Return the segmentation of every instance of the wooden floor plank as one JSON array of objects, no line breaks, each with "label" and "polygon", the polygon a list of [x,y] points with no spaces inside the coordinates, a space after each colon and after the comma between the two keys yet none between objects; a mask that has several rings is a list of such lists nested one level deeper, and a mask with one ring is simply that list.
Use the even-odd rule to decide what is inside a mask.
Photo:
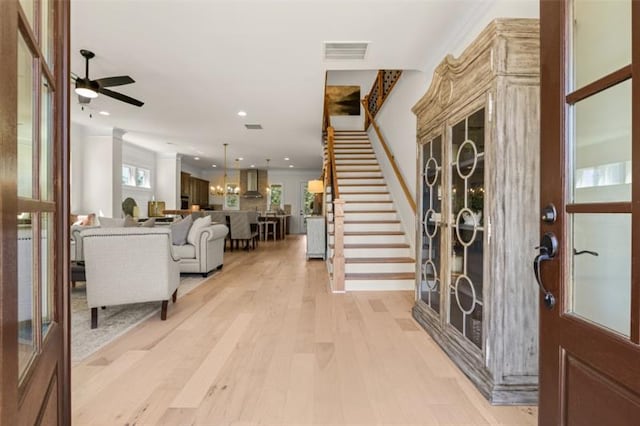
[{"label": "wooden floor plank", "polygon": [[72,368],[73,425],[291,425],[505,425],[534,426],[538,420],[536,407],[492,407],[411,317],[414,292],[374,292],[331,294],[327,288],[328,277],[325,262],[305,260],[305,238],[291,236],[285,241],[261,243],[256,251],[225,253],[225,268],[172,306],[166,321],[153,317]]}]

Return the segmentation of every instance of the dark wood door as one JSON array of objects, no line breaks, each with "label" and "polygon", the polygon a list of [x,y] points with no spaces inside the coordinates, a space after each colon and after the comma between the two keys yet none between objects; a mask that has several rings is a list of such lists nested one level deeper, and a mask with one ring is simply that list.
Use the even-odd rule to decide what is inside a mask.
[{"label": "dark wood door", "polygon": [[1,0],[0,5],[0,185],[0,345],[0,425],[70,424],[70,372],[67,269],[68,262],[68,189],[69,9],[69,1],[49,0]]},{"label": "dark wood door", "polygon": [[553,222],[551,209],[541,224],[541,241],[547,233],[546,243],[557,239],[557,255],[541,262],[541,280],[550,296],[540,298],[540,386],[539,425],[640,425],[640,62],[640,1],[541,0],[541,208],[553,203],[557,210],[557,218]]}]

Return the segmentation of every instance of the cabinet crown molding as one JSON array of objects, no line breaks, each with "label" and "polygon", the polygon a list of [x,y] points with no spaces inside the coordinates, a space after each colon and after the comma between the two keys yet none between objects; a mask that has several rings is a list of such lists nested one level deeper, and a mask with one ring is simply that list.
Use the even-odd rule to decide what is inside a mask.
[{"label": "cabinet crown molding", "polygon": [[458,58],[448,54],[436,68],[429,88],[412,109],[415,114],[429,121],[434,119],[457,97],[471,98],[486,91],[488,85],[498,76],[530,76],[539,74],[539,19],[525,19],[499,18],[492,21],[464,51]]}]

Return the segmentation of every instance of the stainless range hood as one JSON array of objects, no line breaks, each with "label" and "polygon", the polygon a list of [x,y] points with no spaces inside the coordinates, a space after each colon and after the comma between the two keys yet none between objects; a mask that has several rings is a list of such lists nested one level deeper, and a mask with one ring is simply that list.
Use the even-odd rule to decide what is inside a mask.
[{"label": "stainless range hood", "polygon": [[243,198],[262,198],[263,196],[258,190],[259,186],[258,185],[258,176],[259,174],[257,169],[250,169],[246,170],[247,182],[246,186],[247,190],[242,195]]}]

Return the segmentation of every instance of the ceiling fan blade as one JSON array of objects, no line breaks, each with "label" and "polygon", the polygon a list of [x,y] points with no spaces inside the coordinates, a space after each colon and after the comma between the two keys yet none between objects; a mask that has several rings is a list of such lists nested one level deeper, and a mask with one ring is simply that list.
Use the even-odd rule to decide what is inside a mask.
[{"label": "ceiling fan blade", "polygon": [[71,72],[70,75],[71,75],[71,79],[74,81],[78,79],[79,78],[78,75],[74,74],[76,73]]},{"label": "ceiling fan blade", "polygon": [[116,92],[103,88],[98,88],[98,92],[110,97],[135,106],[141,107],[145,103],[143,102],[123,94]]},{"label": "ceiling fan blade", "polygon": [[110,77],[93,80],[96,82],[102,87],[110,87],[123,85],[130,84],[136,82],[129,76],[113,76],[115,77]]}]

